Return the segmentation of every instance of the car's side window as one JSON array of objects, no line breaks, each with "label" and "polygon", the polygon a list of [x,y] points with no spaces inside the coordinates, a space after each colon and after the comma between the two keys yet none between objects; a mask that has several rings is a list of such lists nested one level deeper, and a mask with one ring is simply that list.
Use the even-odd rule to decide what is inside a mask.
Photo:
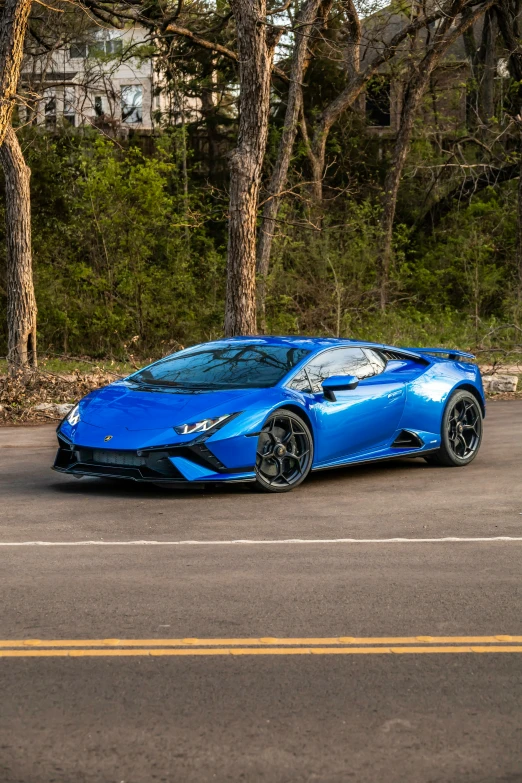
[{"label": "car's side window", "polygon": [[306,373],[303,368],[302,370],[298,372],[289,384],[289,388],[293,389],[297,391],[306,392],[311,392],[310,382]]},{"label": "car's side window", "polygon": [[322,391],[322,383],[325,379],[335,375],[352,375],[362,379],[376,374],[372,365],[366,354],[361,348],[342,348],[330,350],[312,359],[306,366],[306,371],[312,385],[312,392],[317,393]]},{"label": "car's side window", "polygon": [[364,351],[368,358],[373,370],[373,374],[377,375],[383,372],[386,366],[386,362],[384,358],[376,351],[369,348],[365,348]]}]

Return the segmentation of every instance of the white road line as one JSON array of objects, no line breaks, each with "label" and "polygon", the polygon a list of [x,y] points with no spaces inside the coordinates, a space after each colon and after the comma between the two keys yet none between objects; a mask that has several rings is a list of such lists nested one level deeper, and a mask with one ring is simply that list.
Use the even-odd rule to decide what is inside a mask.
[{"label": "white road line", "polygon": [[204,540],[179,540],[175,541],[145,540],[114,541],[108,540],[50,541],[0,542],[0,547],[70,547],[103,546],[115,547],[120,546],[168,546],[172,547],[195,546],[241,546],[300,545],[345,544],[351,545],[366,544],[430,544],[465,543],[522,542],[522,537],[502,536],[492,537],[453,537],[431,538],[393,538],[371,539],[342,538],[332,539],[266,539]]}]

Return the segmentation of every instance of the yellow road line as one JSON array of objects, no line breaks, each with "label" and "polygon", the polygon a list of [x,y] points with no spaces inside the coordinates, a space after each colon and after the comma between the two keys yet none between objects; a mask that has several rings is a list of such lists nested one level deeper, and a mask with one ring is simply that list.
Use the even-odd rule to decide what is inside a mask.
[{"label": "yellow road line", "polygon": [[522,646],[491,645],[487,646],[461,645],[457,646],[415,646],[345,647],[293,647],[237,648],[177,648],[109,649],[48,649],[0,650],[0,658],[61,657],[129,657],[148,656],[153,657],[166,656],[242,656],[277,655],[281,656],[302,655],[369,655],[392,654],[419,654],[522,653]]},{"label": "yellow road line", "polygon": [[510,643],[522,643],[522,636],[497,635],[493,636],[463,636],[447,637],[425,636],[403,637],[357,637],[295,638],[262,637],[254,638],[211,638],[207,639],[191,638],[169,639],[101,639],[55,640],[29,639],[25,640],[0,640],[0,648],[37,647],[53,648],[122,647],[202,647],[287,646],[376,645],[436,644],[483,644]]}]

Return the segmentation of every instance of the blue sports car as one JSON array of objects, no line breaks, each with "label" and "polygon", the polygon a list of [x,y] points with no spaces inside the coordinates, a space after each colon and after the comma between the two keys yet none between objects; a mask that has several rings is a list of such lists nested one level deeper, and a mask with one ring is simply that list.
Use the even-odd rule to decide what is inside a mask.
[{"label": "blue sports car", "polygon": [[444,466],[465,466],[475,458],[481,443],[485,401],[480,373],[470,353],[432,348],[404,348],[340,339],[296,337],[244,337],[214,341],[180,351],[106,387],[90,393],[77,404],[57,429],[59,448],[53,469],[76,477],[85,476],[107,477],[166,484],[187,483],[255,482],[260,489],[272,492],[289,491],[301,483],[311,471],[405,456],[417,456]]}]

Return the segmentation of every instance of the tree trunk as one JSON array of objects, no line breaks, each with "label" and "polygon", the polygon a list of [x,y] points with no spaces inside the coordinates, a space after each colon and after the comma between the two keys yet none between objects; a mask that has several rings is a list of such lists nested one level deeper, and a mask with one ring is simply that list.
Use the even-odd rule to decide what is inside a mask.
[{"label": "tree trunk", "polygon": [[515,315],[517,323],[520,323],[522,312],[522,86],[522,48],[520,44],[519,14],[520,8],[520,3],[510,3],[506,0],[500,0],[499,5],[496,9],[499,28],[501,35],[510,54],[508,61],[510,74],[514,82],[518,84],[509,97],[509,112],[514,119],[518,126],[520,147],[519,154],[519,176],[517,194],[517,228],[516,263],[517,283],[515,307]]},{"label": "tree trunk", "polygon": [[256,257],[256,227],[258,196],[268,132],[270,88],[274,49],[277,38],[265,22],[266,10],[266,0],[231,0],[231,7],[236,23],[240,69],[240,113],[237,145],[230,158],[230,181],[229,226],[225,315],[224,332],[228,336],[256,334],[256,299],[255,295]]},{"label": "tree trunk", "polygon": [[8,365],[11,373],[28,365],[35,367],[37,363],[36,342],[36,318],[37,310],[33,284],[31,245],[30,180],[30,169],[26,166],[21,148],[13,128],[9,124],[0,151],[0,161],[4,171],[6,195],[7,283],[8,357]]},{"label": "tree trunk", "polygon": [[490,0],[482,7],[463,17],[459,25],[452,29],[452,24],[462,10],[466,0],[457,1],[453,5],[451,15],[446,16],[430,50],[416,67],[414,75],[407,86],[405,99],[399,128],[390,165],[385,179],[383,201],[383,210],[381,218],[381,234],[380,304],[381,310],[385,310],[389,300],[389,283],[392,253],[393,228],[399,187],[411,140],[416,114],[425,90],[429,82],[432,72],[453,42],[459,37],[493,4]]},{"label": "tree trunk", "polygon": [[26,166],[18,140],[11,126],[11,118],[19,80],[25,37],[32,0],[6,0],[0,20],[0,160],[4,170],[6,186],[7,293],[8,341],[8,366],[11,373],[30,364],[36,367],[36,307],[32,277],[29,170]]},{"label": "tree trunk", "polygon": [[[302,104],[302,82],[311,59],[310,40],[310,30],[323,25],[331,7],[332,0],[307,0],[295,22],[295,34],[296,38],[292,62],[284,124],[276,160],[268,187],[268,197],[263,210],[257,250],[257,273],[258,277],[257,288],[258,324],[262,333],[266,331],[265,301],[266,297],[266,279],[269,269],[271,250],[276,224],[276,220],[281,201],[281,192],[285,186]],[[321,4],[323,7],[320,21],[318,17]]]},{"label": "tree trunk", "polygon": [[[311,192],[315,215],[320,215],[323,197],[323,178],[325,167],[326,145],[329,133],[333,125],[345,110],[352,106],[363,91],[368,75],[362,76],[360,72],[360,54],[362,35],[362,28],[356,7],[353,0],[345,0],[344,4],[347,12],[346,33],[346,42],[343,53],[343,57],[347,79],[347,86],[326,108],[320,117],[314,132],[311,144],[306,137],[305,142],[312,173],[312,185]],[[371,66],[368,73],[372,70]]]},{"label": "tree trunk", "polygon": [[[522,48],[520,45],[520,32],[519,19],[520,3],[510,3],[509,0],[499,0],[499,4],[495,9],[500,32],[506,46],[509,52],[509,57],[508,62],[511,76],[516,81],[522,81]],[[520,93],[518,90],[516,98],[520,98]],[[519,112],[515,111],[515,115]]]},{"label": "tree trunk", "polygon": [[404,106],[400,125],[395,144],[391,163],[385,179],[381,225],[382,236],[381,241],[381,268],[380,293],[380,304],[381,310],[385,309],[388,302],[388,297],[389,280],[392,252],[393,227],[399,186],[411,139],[416,112],[429,79],[429,74],[418,79],[416,84],[410,84]]},{"label": "tree trunk", "polygon": [[[206,131],[208,146],[208,174],[211,182],[215,185],[216,171],[216,165],[220,158],[219,136],[216,125],[216,107],[213,100],[212,78],[213,78],[212,68],[215,66],[211,60],[211,71],[204,76],[204,85],[201,90],[201,113]],[[209,81],[212,86],[205,86]]]},{"label": "tree trunk", "polygon": [[10,123],[13,107],[18,85],[21,63],[22,63],[24,42],[32,0],[6,0],[0,20],[0,144],[2,143]]},{"label": "tree trunk", "polygon": [[481,126],[486,126],[491,124],[495,113],[495,81],[497,64],[496,47],[498,28],[496,20],[496,13],[492,8],[485,14],[480,52],[479,87],[479,114]]},{"label": "tree trunk", "polygon": [[326,144],[330,129],[330,125],[323,126],[320,133],[316,131],[311,144],[305,144],[310,166],[312,185],[311,183],[310,192],[312,205],[311,214],[311,222],[318,228],[320,228],[322,212],[323,196],[323,180],[326,164]]},{"label": "tree trunk", "polygon": [[[463,35],[463,40],[466,53],[471,70],[466,102],[467,106],[467,119],[468,127],[474,130],[479,129],[480,133],[484,135],[485,127],[492,119],[495,109],[495,98],[494,81],[496,73],[496,55],[495,50],[497,34],[496,9],[490,9],[485,15],[482,30],[480,43],[477,47],[476,35],[472,26]],[[465,18],[473,11],[470,7],[464,10]]]},{"label": "tree trunk", "polygon": [[517,231],[516,254],[516,265],[517,281],[515,311],[515,320],[519,324],[522,314],[522,116],[518,120],[520,145],[519,158],[519,175],[517,193]]}]

